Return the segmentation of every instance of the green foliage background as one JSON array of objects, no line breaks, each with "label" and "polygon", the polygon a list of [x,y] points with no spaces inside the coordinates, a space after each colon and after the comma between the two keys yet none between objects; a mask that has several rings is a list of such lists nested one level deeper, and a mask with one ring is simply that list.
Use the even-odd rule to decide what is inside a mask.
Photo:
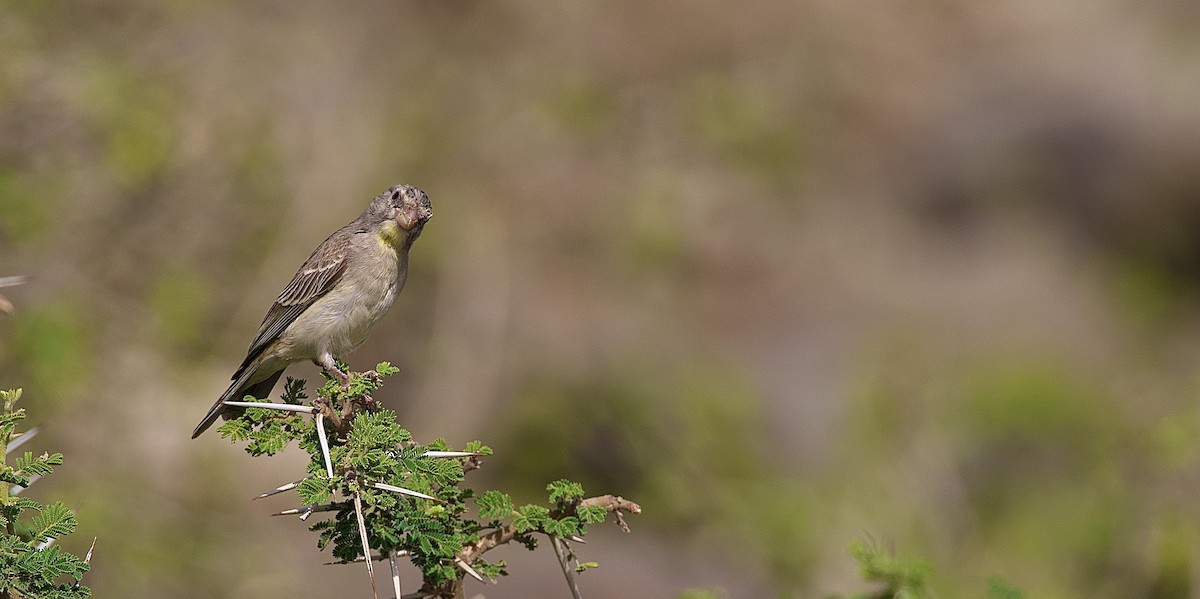
[{"label": "green foliage background", "polygon": [[0,561],[0,596],[34,599],[86,599],[91,596],[90,589],[82,584],[82,578],[89,568],[84,558],[65,552],[55,543],[76,530],[78,523],[70,508],[61,502],[42,504],[20,494],[41,479],[52,474],[55,467],[63,464],[64,458],[61,453],[35,455],[29,451],[16,455],[17,438],[37,432],[22,423],[26,416],[24,409],[15,407],[22,394],[22,389],[0,390],[0,486]]},{"label": "green foliage background", "polygon": [[[1200,416],[1196,402],[1200,356],[1200,131],[1200,35],[1191,3],[1122,1],[1001,4],[967,2],[558,3],[457,1],[338,5],[314,2],[0,2],[0,275],[31,274],[34,283],[4,291],[19,311],[0,317],[0,388],[25,387],[32,419],[52,424],[31,450],[54,448],[69,459],[32,497],[76,506],[83,529],[63,549],[78,554],[100,536],[87,584],[113,597],[301,596],[370,590],[355,567],[322,567],[311,533],[263,515],[294,505],[246,501],[306,466],[298,454],[261,466],[214,436],[189,442],[187,432],[224,386],[268,304],[312,247],[390,183],[409,182],[429,192],[436,214],[415,249],[408,286],[393,311],[349,362],[357,368],[391,359],[402,368],[380,398],[418,439],[485,440],[497,451],[480,476],[519,504],[544,498],[544,481],[564,478],[638,500],[645,510],[631,536],[596,532],[586,555],[603,566],[580,576],[588,597],[671,597],[690,589],[723,589],[730,596],[812,597],[870,592],[846,546],[864,535],[931,564],[926,584],[941,597],[983,596],[993,576],[1030,597],[1194,597],[1200,550]],[[502,553],[515,573],[487,597],[529,597],[562,590],[552,557]],[[288,373],[315,381],[311,367]]]}]

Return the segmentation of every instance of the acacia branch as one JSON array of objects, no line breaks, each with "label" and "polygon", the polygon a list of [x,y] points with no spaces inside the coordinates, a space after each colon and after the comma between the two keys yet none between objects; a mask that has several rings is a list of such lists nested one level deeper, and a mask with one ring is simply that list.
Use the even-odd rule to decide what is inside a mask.
[{"label": "acacia branch", "polygon": [[[512,541],[520,534],[513,524],[507,524],[481,536],[478,541],[463,548],[456,556],[469,564],[473,563],[489,550]],[[630,531],[621,514],[622,511],[636,514],[641,513],[641,507],[637,504],[618,496],[610,495],[604,495],[583,499],[578,503],[576,507],[586,507],[597,506],[602,507],[608,512],[614,514],[618,525],[626,532]]]},{"label": "acacia branch", "polygon": [[[359,412],[376,410],[377,403],[368,393],[345,398],[340,412],[334,408],[332,398],[320,395],[312,402],[314,408],[322,413],[339,438],[343,438],[348,435],[353,419]],[[361,374],[381,385],[382,377],[374,370],[369,370]]]}]

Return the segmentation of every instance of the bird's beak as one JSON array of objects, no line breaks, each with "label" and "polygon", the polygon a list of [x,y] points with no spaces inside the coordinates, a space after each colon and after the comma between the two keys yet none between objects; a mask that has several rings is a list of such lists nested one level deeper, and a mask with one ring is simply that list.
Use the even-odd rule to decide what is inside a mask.
[{"label": "bird's beak", "polygon": [[398,225],[403,229],[407,231],[411,230],[418,225],[428,220],[432,215],[431,210],[427,207],[415,204],[411,204],[400,209],[396,214],[395,219]]},{"label": "bird's beak", "polygon": [[406,206],[398,211],[395,217],[397,224],[403,229],[407,231],[412,229],[418,223],[418,215],[416,206]]}]

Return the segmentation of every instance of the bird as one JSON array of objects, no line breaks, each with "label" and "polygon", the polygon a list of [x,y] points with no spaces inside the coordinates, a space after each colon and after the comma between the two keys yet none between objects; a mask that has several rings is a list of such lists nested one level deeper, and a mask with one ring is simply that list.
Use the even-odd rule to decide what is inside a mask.
[{"label": "bird", "polygon": [[424,192],[410,185],[394,185],[377,195],[361,215],[333,233],[317,247],[299,269],[268,310],[240,366],[231,377],[232,383],[214,404],[193,431],[192,438],[197,438],[221,416],[230,417],[224,402],[250,396],[265,400],[288,365],[309,360],[346,384],[349,376],[338,367],[337,360],[362,344],[371,329],[387,312],[406,282],[410,249],[432,215],[431,203]]}]

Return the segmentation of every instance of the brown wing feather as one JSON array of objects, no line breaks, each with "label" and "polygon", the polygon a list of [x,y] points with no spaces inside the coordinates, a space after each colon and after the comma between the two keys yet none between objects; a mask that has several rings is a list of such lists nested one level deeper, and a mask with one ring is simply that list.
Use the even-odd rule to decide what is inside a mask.
[{"label": "brown wing feather", "polygon": [[306,309],[333,287],[340,278],[347,264],[345,259],[352,232],[349,226],[336,232],[319,245],[280,294],[267,313],[255,338],[250,345],[242,367],[246,367]]}]

